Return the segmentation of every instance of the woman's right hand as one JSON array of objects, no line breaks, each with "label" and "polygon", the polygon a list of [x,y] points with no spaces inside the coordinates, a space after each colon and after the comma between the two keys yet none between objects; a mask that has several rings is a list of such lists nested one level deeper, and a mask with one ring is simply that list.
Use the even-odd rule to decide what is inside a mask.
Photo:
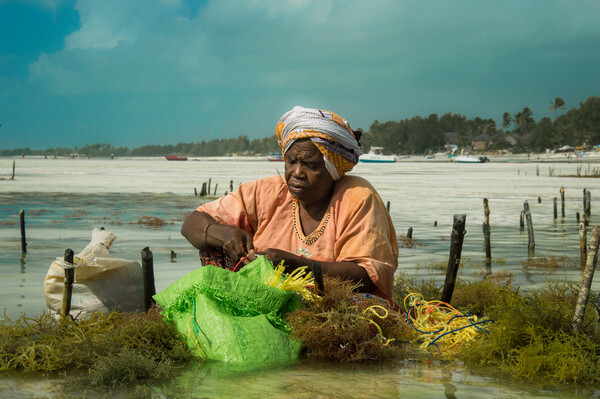
[{"label": "woman's right hand", "polygon": [[219,224],[216,220],[206,213],[198,211],[194,211],[183,223],[181,231],[182,235],[195,247],[202,250],[213,247],[222,248],[225,255],[232,260],[240,259],[247,256],[254,249],[252,236],[248,232],[233,226]]},{"label": "woman's right hand", "polygon": [[[220,233],[222,234],[221,239],[223,243],[222,248],[225,255],[232,260],[240,259],[247,256],[250,252],[254,250],[253,241],[253,237],[247,232],[234,226],[218,225],[219,230],[223,229]],[[211,228],[216,227],[211,225]]]}]

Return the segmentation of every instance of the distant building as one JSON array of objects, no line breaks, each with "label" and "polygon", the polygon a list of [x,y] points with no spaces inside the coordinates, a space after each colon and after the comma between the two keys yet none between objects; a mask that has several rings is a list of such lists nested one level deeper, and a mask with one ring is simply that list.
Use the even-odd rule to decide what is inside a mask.
[{"label": "distant building", "polygon": [[489,141],[490,141],[490,137],[487,133],[483,133],[473,138],[471,142],[471,149],[479,151],[483,151],[487,150]]}]

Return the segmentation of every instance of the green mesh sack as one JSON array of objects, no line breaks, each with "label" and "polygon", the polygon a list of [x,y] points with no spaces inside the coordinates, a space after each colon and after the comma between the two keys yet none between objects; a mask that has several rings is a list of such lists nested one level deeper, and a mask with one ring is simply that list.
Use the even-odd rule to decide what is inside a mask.
[{"label": "green mesh sack", "polygon": [[167,320],[173,323],[178,331],[186,337],[188,346],[202,358],[237,363],[281,362],[297,359],[300,353],[301,344],[291,339],[284,318],[287,313],[298,308],[301,302],[298,294],[265,285],[266,275],[274,270],[270,261],[261,256],[236,273],[213,266],[206,266],[195,270],[180,279],[163,291],[153,297],[163,309],[163,314]]}]

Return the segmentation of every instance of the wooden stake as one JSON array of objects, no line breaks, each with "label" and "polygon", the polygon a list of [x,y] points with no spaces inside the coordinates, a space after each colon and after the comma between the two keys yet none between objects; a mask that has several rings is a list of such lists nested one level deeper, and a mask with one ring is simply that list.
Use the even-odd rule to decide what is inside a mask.
[{"label": "wooden stake", "polygon": [[73,264],[74,256],[74,252],[70,249],[65,250],[63,265],[64,263],[64,285],[62,302],[61,311],[61,317],[66,318],[70,314],[72,294],[74,279],[75,270]]},{"label": "wooden stake", "polygon": [[390,201],[387,201],[386,208],[388,213],[389,213],[390,207]]},{"label": "wooden stake", "polygon": [[587,243],[586,224],[585,219],[586,219],[585,215],[582,215],[579,224],[580,249],[580,259],[581,265],[583,268],[586,264],[587,256]]},{"label": "wooden stake", "polygon": [[584,272],[582,279],[582,285],[578,297],[573,320],[572,325],[574,331],[580,331],[585,313],[585,309],[588,301],[592,281],[597,261],[598,253],[598,249],[600,238],[600,225],[596,225],[593,229],[590,241],[589,251]]},{"label": "wooden stake", "polygon": [[525,218],[527,223],[528,237],[529,241],[528,243],[529,255],[532,256],[534,251],[535,246],[534,233],[532,222],[532,218],[529,207],[528,202],[529,201],[525,201],[524,204],[524,208]]},{"label": "wooden stake", "polygon": [[214,194],[212,195],[216,196],[217,193],[218,183],[216,183],[215,186],[214,190]]},{"label": "wooden stake", "polygon": [[25,212],[24,210],[20,210],[20,223],[21,241],[21,245],[22,253],[26,253],[27,251],[26,249],[27,245],[26,241],[25,222]]},{"label": "wooden stake", "polygon": [[200,194],[201,197],[203,197],[207,195],[207,183],[205,182],[203,182]]},{"label": "wooden stake", "polygon": [[411,227],[409,227],[407,233],[407,238],[412,239],[413,232],[413,228]]},{"label": "wooden stake", "polygon": [[211,189],[211,178],[209,178],[207,188],[207,195],[210,195]]},{"label": "wooden stake", "polygon": [[461,259],[461,253],[464,239],[466,215],[464,214],[457,215],[454,215],[453,227],[451,237],[451,243],[449,259],[447,270],[441,301],[444,302],[449,303],[451,299],[456,281],[457,272]]},{"label": "wooden stake", "polygon": [[483,200],[484,214],[484,222],[488,227],[488,232],[489,230],[489,225],[490,227],[489,220],[490,211],[489,208],[489,203],[487,198],[484,198]]},{"label": "wooden stake", "polygon": [[144,294],[144,303],[145,311],[147,311],[155,302],[152,296],[156,294],[155,286],[153,266],[153,255],[148,246],[141,251],[142,267],[143,274]]},{"label": "wooden stake", "polygon": [[564,187],[562,187],[560,188],[561,200],[561,217],[565,218],[565,194]]},{"label": "wooden stake", "polygon": [[197,196],[198,196],[198,193],[196,188],[194,186],[194,195]]},{"label": "wooden stake", "polygon": [[590,191],[586,191],[585,196],[586,194],[585,201],[585,213],[588,219],[588,221],[591,215],[591,193]]},{"label": "wooden stake", "polygon": [[12,173],[11,180],[14,180],[15,174],[15,161],[13,161],[12,169]]},{"label": "wooden stake", "polygon": [[553,211],[554,219],[557,219],[557,197],[554,197],[553,200]]},{"label": "wooden stake", "polygon": [[233,192],[233,180],[230,180],[230,188],[229,192]]},{"label": "wooden stake", "polygon": [[324,295],[325,291],[324,281],[323,278],[322,269],[320,263],[314,262],[313,262],[311,266],[311,270],[313,274],[315,282],[315,286],[317,295],[322,296]]},{"label": "wooden stake", "polygon": [[482,225],[483,232],[485,245],[486,260],[491,260],[491,253],[490,234],[488,225],[484,222]]},{"label": "wooden stake", "polygon": [[538,203],[541,203],[542,201],[540,196],[538,196]]}]

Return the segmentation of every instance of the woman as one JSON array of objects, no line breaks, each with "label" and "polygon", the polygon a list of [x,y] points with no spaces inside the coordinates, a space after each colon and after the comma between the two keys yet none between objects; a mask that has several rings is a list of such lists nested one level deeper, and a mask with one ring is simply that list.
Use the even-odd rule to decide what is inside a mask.
[{"label": "woman", "polygon": [[242,183],[237,191],[210,203],[198,207],[183,224],[181,232],[193,246],[201,250],[220,249],[231,261],[263,255],[276,265],[283,260],[288,272],[311,263],[307,258],[320,262],[324,274],[343,277],[361,284],[359,290],[390,297],[394,273],[397,267],[398,247],[394,227],[383,203],[373,187],[361,177],[344,175],[357,163],[362,151],[360,133],[352,130],[346,120],[331,112],[297,106],[282,116],[275,130],[285,159],[285,177],[276,176]]}]

